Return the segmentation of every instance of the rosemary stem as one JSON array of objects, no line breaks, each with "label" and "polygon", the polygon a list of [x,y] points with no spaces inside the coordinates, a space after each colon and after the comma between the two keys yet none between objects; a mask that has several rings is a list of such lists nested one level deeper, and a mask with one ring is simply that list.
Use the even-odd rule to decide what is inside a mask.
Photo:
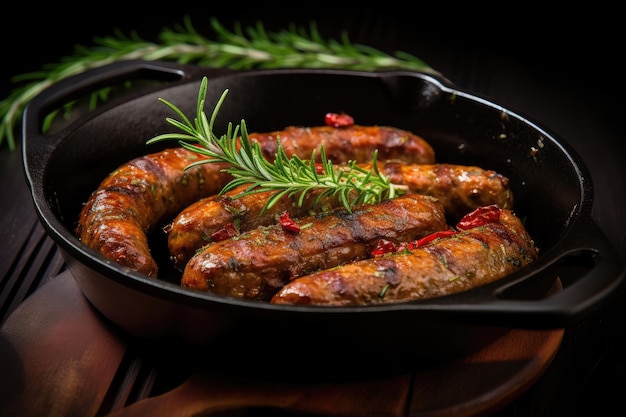
[{"label": "rosemary stem", "polygon": [[[390,55],[370,47],[350,43],[347,34],[343,34],[341,43],[333,40],[324,40],[317,31],[314,21],[308,33],[301,28],[295,27],[277,32],[267,33],[261,24],[243,31],[238,27],[233,31],[226,30],[215,18],[210,18],[210,25],[215,33],[215,40],[200,35],[193,26],[189,17],[185,17],[183,25],[173,29],[165,28],[159,35],[160,43],[146,41],[133,34],[129,37],[119,33],[114,36],[94,39],[95,45],[90,48],[78,45],[75,54],[63,59],[59,63],[45,65],[42,71],[19,75],[13,78],[15,83],[29,81],[29,83],[17,86],[5,99],[0,101],[0,147],[5,142],[10,150],[15,150],[17,126],[27,103],[35,96],[54,83],[82,72],[118,61],[138,59],[175,61],[182,64],[195,64],[215,68],[224,67],[236,70],[280,68],[336,68],[369,71],[396,69],[420,71],[437,75],[440,74],[416,57],[400,51]],[[100,97],[96,91],[93,97]]]}]

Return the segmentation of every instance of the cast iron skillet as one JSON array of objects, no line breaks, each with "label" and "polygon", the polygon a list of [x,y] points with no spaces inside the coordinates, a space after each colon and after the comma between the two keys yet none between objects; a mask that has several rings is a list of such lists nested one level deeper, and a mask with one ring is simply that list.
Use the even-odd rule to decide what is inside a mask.
[{"label": "cast iron skillet", "polygon": [[[202,357],[214,366],[263,369],[265,364],[284,369],[297,363],[299,373],[304,364],[318,363],[305,372],[336,370],[388,370],[464,354],[503,334],[509,328],[547,329],[564,327],[603,303],[624,280],[624,264],[590,216],[593,200],[592,180],[582,159],[561,139],[519,113],[432,76],[413,72],[372,73],[335,70],[269,70],[238,72],[156,62],[127,61],[96,69],[57,83],[33,99],[25,109],[23,123],[23,157],[25,171],[37,213],[47,232],[54,239],[85,296],[104,316],[123,331],[150,344],[174,341],[204,349]],[[173,129],[165,120],[173,112],[157,100],[162,97],[179,106],[186,114],[194,116],[200,80],[205,74],[209,79],[207,111],[226,88],[230,90],[218,118],[216,132],[223,132],[228,122],[238,123],[245,118],[249,132],[277,130],[289,125],[321,125],[324,113],[346,111],[361,125],[389,125],[413,131],[432,143],[438,161],[491,168],[509,177],[516,201],[515,211],[523,219],[541,252],[538,262],[496,283],[455,295],[403,304],[361,307],[309,307],[276,305],[222,297],[182,289],[174,272],[169,279],[154,280],[109,261],[83,245],[73,232],[81,205],[109,172],[132,158],[177,144],[145,145],[148,138]],[[66,103],[105,86],[114,86],[132,80],[137,87],[58,129],[42,133],[44,116]],[[160,256],[162,272],[168,269],[167,255]],[[154,248],[165,245],[154,237]]]}]

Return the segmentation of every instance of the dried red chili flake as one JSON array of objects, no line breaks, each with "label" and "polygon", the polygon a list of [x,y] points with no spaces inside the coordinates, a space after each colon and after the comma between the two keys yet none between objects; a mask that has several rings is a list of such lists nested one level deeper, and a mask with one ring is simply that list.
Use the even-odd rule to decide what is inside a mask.
[{"label": "dried red chili flake", "polygon": [[496,204],[492,205],[480,207],[464,216],[456,225],[457,229],[465,230],[481,226],[489,223],[498,222],[500,217],[500,207]]},{"label": "dried red chili flake", "polygon": [[349,115],[345,113],[330,113],[330,112],[325,115],[325,125],[333,127],[344,127],[354,125],[354,119]]},{"label": "dried red chili flake", "polygon": [[239,231],[232,222],[227,224],[222,228],[211,234],[212,241],[217,242],[225,240],[233,237],[239,235]]},{"label": "dried red chili flake", "polygon": [[417,240],[409,244],[409,249],[414,249],[425,245],[432,242],[437,239],[450,237],[458,233],[457,231],[453,230],[447,230],[435,232]]},{"label": "dried red chili flake", "polygon": [[324,172],[324,165],[320,163],[315,163],[315,169],[317,174],[323,174]]},{"label": "dried red chili flake", "polygon": [[300,226],[295,223],[290,217],[289,213],[286,211],[279,215],[279,222],[283,230],[296,233],[300,232]]},{"label": "dried red chili flake", "polygon": [[376,247],[369,253],[373,256],[379,256],[387,253],[394,252],[397,250],[396,245],[392,242],[385,239],[380,239],[377,243]]}]

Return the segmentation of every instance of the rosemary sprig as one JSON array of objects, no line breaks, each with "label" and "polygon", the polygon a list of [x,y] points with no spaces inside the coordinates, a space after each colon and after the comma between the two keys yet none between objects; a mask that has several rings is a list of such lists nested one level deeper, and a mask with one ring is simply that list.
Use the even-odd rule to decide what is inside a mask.
[{"label": "rosemary sprig", "polygon": [[322,145],[320,152],[321,163],[316,164],[316,153],[312,153],[310,160],[304,160],[296,156],[288,157],[278,139],[277,152],[273,163],[264,157],[259,143],[250,141],[244,118],[239,125],[233,126],[232,122],[228,124],[227,133],[219,137],[214,132],[214,121],[229,90],[225,90],[213,110],[210,121],[204,110],[208,80],[205,76],[201,82],[197,103],[197,115],[192,121],[175,105],[164,99],[159,99],[176,113],[181,120],[166,118],[167,122],[180,129],[183,133],[169,133],[156,136],[149,140],[148,144],[166,140],[176,140],[185,148],[210,157],[190,164],[187,169],[200,164],[222,162],[228,163],[230,167],[223,169],[235,178],[222,189],[222,194],[231,189],[244,185],[249,185],[240,196],[272,190],[276,192],[267,201],[263,211],[273,206],[277,200],[285,196],[296,199],[296,204],[301,206],[307,193],[314,190],[321,190],[316,199],[334,196],[338,198],[349,212],[352,206],[363,203],[375,203],[387,198],[393,198],[404,193],[406,187],[393,184],[377,168],[376,152],[372,160],[373,170],[366,170],[357,166],[355,162],[348,163],[347,167],[337,168],[327,158]]},{"label": "rosemary sprig", "polygon": [[135,59],[173,61],[183,64],[194,64],[217,68],[222,67],[238,70],[280,68],[336,68],[371,71],[394,69],[415,70],[435,74],[439,74],[416,56],[397,51],[393,56],[365,45],[352,44],[344,31],[340,42],[331,39],[326,41],[318,32],[314,21],[308,33],[303,28],[292,25],[279,32],[266,32],[261,23],[244,31],[240,24],[236,23],[233,31],[229,31],[214,18],[210,18],[210,24],[215,34],[215,41],[203,36],[196,31],[189,17],[184,17],[182,25],[175,25],[174,29],[164,28],[159,35],[160,42],[150,42],[142,39],[134,32],[127,36],[116,30],[113,36],[94,38],[94,47],[76,46],[74,55],[64,58],[58,63],[45,65],[41,71],[19,75],[12,78],[14,84],[24,83],[13,90],[0,104],[0,147],[5,142],[10,150],[14,150],[16,142],[15,133],[26,104],[43,90],[58,81],[91,69],[118,61]]}]

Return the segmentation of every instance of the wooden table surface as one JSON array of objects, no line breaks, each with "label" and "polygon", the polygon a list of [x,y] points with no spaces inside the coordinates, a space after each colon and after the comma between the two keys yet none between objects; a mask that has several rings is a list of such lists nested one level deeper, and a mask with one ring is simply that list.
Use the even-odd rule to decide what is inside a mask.
[{"label": "wooden table surface", "polygon": [[[355,380],[303,382],[294,383],[283,379],[234,376],[212,370],[208,367],[180,367],[185,376],[179,382],[167,381],[172,387],[160,393],[156,385],[165,383],[156,373],[177,359],[171,357],[158,358],[152,362],[151,376],[144,380],[126,369],[125,360],[137,347],[109,326],[87,302],[70,273],[64,271],[22,303],[3,325],[0,334],[6,343],[5,354],[15,358],[3,373],[12,397],[6,401],[3,417],[37,417],[53,410],[52,415],[111,416],[119,417],[148,416],[157,417],[206,415],[226,411],[255,416],[273,412],[301,414],[351,416],[467,416],[492,413],[501,409],[516,399],[538,380],[551,363],[561,344],[564,330],[510,330],[480,350],[438,366],[418,371]],[[153,356],[138,348],[134,361],[145,360]],[[127,373],[127,381],[120,386],[115,382],[122,370]],[[146,383],[152,388],[141,388]]]},{"label": "wooden table surface", "polygon": [[[626,296],[620,291],[616,299],[569,328],[533,337],[516,333],[458,363],[426,373],[399,376],[382,381],[367,381],[349,386],[318,386],[303,399],[302,391],[250,381],[229,381],[185,368],[182,373],[163,364],[150,363],[142,353],[101,322],[86,305],[55,246],[38,222],[22,172],[20,149],[11,152],[4,148],[0,150],[0,283],[0,314],[3,332],[0,336],[0,415],[40,415],[79,416],[128,415],[157,405],[162,412],[182,402],[197,408],[179,409],[181,416],[193,412],[220,409],[219,415],[327,415],[338,412],[338,398],[370,398],[368,403],[344,402],[344,415],[424,415],[569,416],[607,415],[609,410],[626,410],[621,394],[626,390]],[[403,50],[417,55],[460,86],[492,98],[540,122],[569,142],[589,167],[595,187],[594,219],[619,252],[626,255],[626,172],[623,161],[622,106],[614,99],[619,96],[618,74],[611,54],[598,53],[597,44],[611,48],[614,34],[601,30],[592,38],[584,37],[575,23],[558,30],[529,15],[523,24],[511,25],[505,12],[496,19],[480,19],[475,26],[461,19],[462,12],[439,16],[430,11],[420,17],[371,13],[342,15],[322,2],[315,13],[293,14],[292,21],[303,22],[316,18],[321,32],[333,36],[345,28],[353,41],[372,45],[389,52]],[[198,17],[197,7],[173,13],[154,13],[148,17],[102,9],[100,19],[89,24],[83,19],[79,24],[63,13],[32,21],[47,37],[8,43],[8,51],[38,50],[2,73],[3,93],[11,89],[10,76],[31,71],[70,53],[75,43],[88,43],[93,36],[110,34],[113,27],[143,27],[149,35],[179,19],[187,11]],[[288,19],[270,10],[252,9],[238,16],[245,22],[261,19],[271,28],[284,26]],[[243,410],[228,407],[248,401],[256,406]],[[257,406],[273,403],[282,407],[282,412]],[[205,392],[220,392],[221,405]],[[529,37],[512,37],[523,30]],[[71,361],[55,363],[63,355]],[[62,298],[65,304],[50,302]]]}]

